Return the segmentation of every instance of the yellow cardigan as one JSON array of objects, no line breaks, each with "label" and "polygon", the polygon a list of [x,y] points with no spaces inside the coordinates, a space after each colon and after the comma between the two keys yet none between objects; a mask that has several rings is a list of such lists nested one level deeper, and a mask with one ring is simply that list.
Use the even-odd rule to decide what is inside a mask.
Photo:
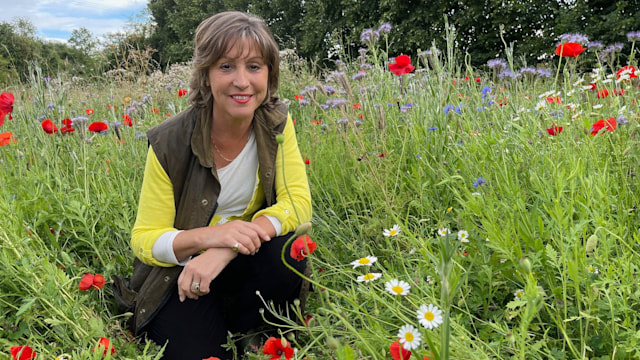
[{"label": "yellow cardigan", "polygon": [[[276,161],[275,185],[277,202],[273,206],[263,209],[259,209],[264,202],[265,196],[260,180],[258,167],[257,186],[252,198],[242,216],[233,217],[228,220],[239,219],[249,221],[263,215],[275,216],[282,224],[282,235],[292,231],[300,224],[311,220],[312,211],[310,191],[307,179],[305,166],[299,151],[294,126],[289,115],[283,133],[285,140],[278,150]],[[174,227],[174,220],[176,212],[172,184],[167,174],[160,164],[151,146],[148,151],[137,216],[132,232],[131,244],[134,254],[143,262],[150,265],[170,267],[176,265],[161,262],[152,257],[152,248],[157,238],[165,232],[179,230]],[[212,218],[210,226],[214,226],[221,218],[217,215]],[[287,192],[283,179],[285,175],[291,197]],[[282,156],[284,150],[284,168]]]}]

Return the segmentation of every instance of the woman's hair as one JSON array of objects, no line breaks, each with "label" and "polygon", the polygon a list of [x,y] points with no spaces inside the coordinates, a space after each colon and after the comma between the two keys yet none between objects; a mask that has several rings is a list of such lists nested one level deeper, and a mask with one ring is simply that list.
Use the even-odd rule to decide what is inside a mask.
[{"label": "woman's hair", "polygon": [[[257,47],[269,69],[267,94],[262,104],[264,106],[273,106],[277,100],[276,93],[279,81],[279,48],[265,22],[261,18],[246,13],[235,11],[217,13],[200,23],[196,30],[195,39],[195,48],[193,57],[192,74],[190,80],[190,88],[189,101],[195,106],[205,110],[210,116],[213,104],[211,91],[208,79],[208,71],[211,65],[215,64],[228,51],[237,43],[243,46]],[[244,54],[244,49],[240,48],[240,53]],[[250,40],[245,43],[241,40]]]}]

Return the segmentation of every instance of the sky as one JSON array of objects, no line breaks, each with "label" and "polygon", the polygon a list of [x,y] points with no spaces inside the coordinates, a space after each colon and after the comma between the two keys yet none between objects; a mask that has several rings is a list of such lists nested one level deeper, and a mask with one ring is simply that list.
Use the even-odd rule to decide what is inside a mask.
[{"label": "sky", "polygon": [[86,28],[96,37],[102,37],[109,33],[113,33],[125,30],[126,24],[137,20],[149,0],[0,0],[0,22],[13,22],[15,18],[20,17],[29,19],[36,29],[36,35],[46,40],[59,41],[67,41],[73,29]]}]

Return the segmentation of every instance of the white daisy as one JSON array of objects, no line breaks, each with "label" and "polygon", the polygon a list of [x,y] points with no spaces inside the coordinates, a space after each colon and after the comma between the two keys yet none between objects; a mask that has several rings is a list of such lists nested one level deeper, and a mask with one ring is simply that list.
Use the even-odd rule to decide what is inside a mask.
[{"label": "white daisy", "polygon": [[398,235],[401,231],[400,226],[397,224],[396,224],[390,229],[384,229],[383,234],[386,237],[394,236]]},{"label": "white daisy", "polygon": [[468,232],[464,230],[460,230],[459,232],[458,230],[458,240],[464,243],[468,243],[469,241],[469,236]]},{"label": "white daisy", "polygon": [[368,282],[373,281],[381,277],[383,275],[380,273],[368,273],[364,275],[362,275],[357,277],[357,281],[360,282]]},{"label": "white daisy", "polygon": [[401,344],[403,344],[404,349],[411,351],[412,350],[418,348],[421,342],[421,335],[418,329],[408,324],[401,327],[398,333],[399,340]]},{"label": "white daisy", "polygon": [[522,300],[525,294],[525,293],[523,289],[519,289],[514,292],[514,296],[515,300]]},{"label": "white daisy", "polygon": [[433,285],[435,281],[432,276],[428,275],[426,278],[426,282],[431,285],[432,283]]},{"label": "white daisy", "polygon": [[447,228],[439,228],[438,230],[438,234],[441,236],[445,236],[449,234],[450,232],[451,231]]},{"label": "white daisy", "polygon": [[409,294],[410,286],[409,284],[403,281],[395,279],[393,279],[385,283],[385,288],[390,294],[395,295],[401,295],[405,296]]},{"label": "white daisy", "polygon": [[590,273],[599,274],[599,269],[596,267],[592,265],[589,265],[588,270]]},{"label": "white daisy", "polygon": [[417,311],[417,316],[420,323],[424,328],[429,329],[434,329],[443,322],[441,310],[436,306],[432,304],[427,305],[423,304]]},{"label": "white daisy", "polygon": [[350,263],[353,267],[354,269],[360,266],[370,266],[377,261],[377,257],[373,256],[368,256],[361,258]]}]

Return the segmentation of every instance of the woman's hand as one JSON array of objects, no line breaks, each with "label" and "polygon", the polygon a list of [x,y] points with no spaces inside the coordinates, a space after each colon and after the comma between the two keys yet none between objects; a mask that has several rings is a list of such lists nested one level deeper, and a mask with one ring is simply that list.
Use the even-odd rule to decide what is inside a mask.
[{"label": "woman's hand", "polygon": [[224,224],[210,227],[209,226],[210,239],[212,240],[211,247],[219,247],[235,249],[238,253],[245,255],[253,255],[258,251],[261,245],[262,241],[268,241],[271,239],[268,233],[261,227],[257,224],[240,220],[235,220]]},{"label": "woman's hand", "polygon": [[224,248],[211,248],[200,255],[195,257],[185,265],[178,279],[178,286],[179,298],[181,302],[187,298],[197,300],[200,296],[208,294],[210,290],[210,284],[221,272],[237,255],[233,250]]},{"label": "woman's hand", "polygon": [[181,232],[176,237],[173,244],[173,249],[177,259],[182,261],[199,252],[205,250],[212,248],[222,248],[231,249],[244,255],[251,255],[258,251],[263,240],[268,242],[271,238],[268,232],[258,224],[239,220],[235,220],[224,224],[199,228]]}]

